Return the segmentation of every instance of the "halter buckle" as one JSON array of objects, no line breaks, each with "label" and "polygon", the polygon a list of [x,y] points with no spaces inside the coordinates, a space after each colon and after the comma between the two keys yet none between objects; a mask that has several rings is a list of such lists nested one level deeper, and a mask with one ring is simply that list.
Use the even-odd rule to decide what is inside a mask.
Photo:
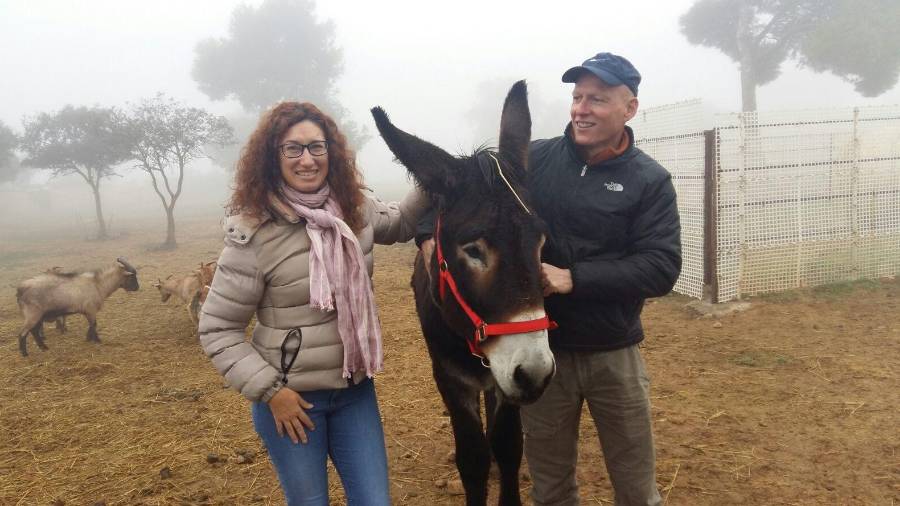
[{"label": "halter buckle", "polygon": [[480,343],[486,340],[488,336],[486,335],[486,331],[487,323],[483,322],[476,327],[476,331],[475,335],[476,339],[476,343]]}]

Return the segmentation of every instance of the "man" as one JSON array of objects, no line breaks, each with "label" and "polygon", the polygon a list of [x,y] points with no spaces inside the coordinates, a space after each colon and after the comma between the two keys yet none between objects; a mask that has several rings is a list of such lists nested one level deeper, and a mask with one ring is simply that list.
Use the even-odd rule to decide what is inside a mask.
[{"label": "man", "polygon": [[[579,501],[575,477],[579,421],[585,400],[595,424],[618,505],[654,505],[661,504],[655,478],[655,451],[652,437],[648,379],[638,345],[644,338],[640,317],[645,298],[662,296],[672,289],[681,268],[680,226],[675,193],[669,172],[635,146],[633,132],[625,123],[637,114],[640,74],[626,58],[602,52],[563,73],[562,82],[573,83],[571,121],[562,137],[532,142],[529,159],[529,186],[534,208],[548,226],[547,241],[541,253],[546,310],[560,326],[549,335],[557,366],[556,375],[537,403],[522,407],[525,451],[533,483],[532,496],[534,505],[576,505]],[[421,246],[429,259],[433,241],[428,240]]]}]

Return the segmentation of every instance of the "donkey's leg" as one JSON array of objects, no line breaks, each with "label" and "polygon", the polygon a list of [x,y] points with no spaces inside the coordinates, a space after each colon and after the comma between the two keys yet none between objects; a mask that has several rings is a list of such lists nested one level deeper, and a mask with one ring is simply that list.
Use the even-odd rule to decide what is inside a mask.
[{"label": "donkey's leg", "polygon": [[483,391],[485,405],[486,423],[486,433],[489,435],[493,426],[494,426],[497,413],[497,409],[499,404],[494,388]]},{"label": "donkey's leg", "polygon": [[467,506],[485,506],[487,499],[487,483],[490,465],[490,452],[487,440],[483,431],[480,413],[479,392],[458,381],[453,377],[440,371],[434,363],[436,384],[450,415],[455,442],[456,463],[465,492]]},{"label": "donkey's leg", "polygon": [[[484,403],[484,409],[486,416],[486,428],[485,432],[488,440],[490,442],[491,429],[495,423],[496,413],[498,405],[497,395],[495,393],[495,389],[490,389],[483,391]],[[496,478],[499,474],[499,469],[496,464],[496,456],[492,451],[491,460],[491,468],[489,474],[489,482],[491,478]]]},{"label": "donkey's leg", "polygon": [[519,471],[523,450],[523,441],[519,407],[502,401],[498,404],[488,435],[492,450],[500,472],[500,486],[499,505],[504,506],[517,506],[521,505],[519,486]]},{"label": "donkey's leg", "polygon": [[66,325],[66,316],[64,315],[57,318],[55,323],[57,331],[60,333],[66,333],[67,330]]}]

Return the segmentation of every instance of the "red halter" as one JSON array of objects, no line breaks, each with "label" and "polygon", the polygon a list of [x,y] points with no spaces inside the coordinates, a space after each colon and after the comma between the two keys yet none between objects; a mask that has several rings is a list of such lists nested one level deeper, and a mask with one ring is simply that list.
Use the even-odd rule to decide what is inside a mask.
[{"label": "red halter", "polygon": [[442,303],[445,298],[446,288],[448,287],[456,300],[476,328],[472,339],[466,339],[470,352],[483,360],[487,358],[481,349],[480,344],[490,336],[523,333],[557,328],[557,324],[546,316],[538,319],[524,321],[501,323],[486,323],[465,301],[459,292],[457,285],[449,270],[448,265],[442,251],[440,237],[441,214],[438,214],[435,233],[436,252],[439,269],[439,292]]}]

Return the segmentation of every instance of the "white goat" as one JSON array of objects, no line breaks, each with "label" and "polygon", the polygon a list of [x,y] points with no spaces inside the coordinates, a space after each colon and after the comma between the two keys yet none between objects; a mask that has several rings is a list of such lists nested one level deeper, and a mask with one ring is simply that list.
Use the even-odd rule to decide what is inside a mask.
[{"label": "white goat", "polygon": [[106,299],[119,288],[135,292],[139,287],[135,268],[120,256],[115,265],[104,269],[85,272],[64,272],[54,269],[22,282],[17,287],[17,302],[24,318],[24,325],[18,336],[20,353],[27,357],[26,338],[30,331],[40,349],[47,350],[43,333],[43,322],[53,320],[61,316],[73,314],[83,314],[88,322],[87,341],[100,342],[96,327],[96,316]]}]

